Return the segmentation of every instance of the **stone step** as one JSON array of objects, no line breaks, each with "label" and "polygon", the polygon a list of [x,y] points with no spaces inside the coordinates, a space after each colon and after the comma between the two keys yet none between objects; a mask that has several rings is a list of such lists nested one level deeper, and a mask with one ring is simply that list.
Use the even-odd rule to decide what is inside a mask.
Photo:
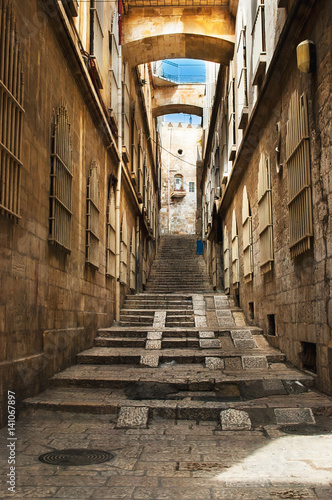
[{"label": "stone step", "polygon": [[[270,395],[260,398],[248,400],[241,395],[233,396],[234,401],[229,401],[230,396],[226,395],[236,391],[231,385],[227,392],[202,393],[202,398],[207,398],[198,400],[195,392],[183,392],[185,398],[171,399],[172,394],[168,395],[170,399],[150,397],[134,400],[122,389],[86,388],[80,388],[79,392],[74,387],[49,389],[35,397],[26,399],[23,404],[25,409],[36,409],[97,414],[118,414],[122,407],[147,407],[149,411],[149,416],[175,419],[206,420],[212,420],[219,421],[221,411],[232,409],[248,412],[253,427],[259,427],[263,425],[292,424],[310,423],[310,409],[313,416],[332,413],[332,398],[310,391],[300,394],[287,393],[283,395]],[[154,396],[153,388],[146,388],[147,396]],[[138,398],[140,390],[144,394],[144,388],[137,386]],[[157,395],[158,387],[154,389]]]},{"label": "stone step", "polygon": [[[271,363],[281,363],[285,361],[285,356],[277,351],[272,350],[267,352],[258,348],[254,349],[225,349],[217,348],[207,345],[203,348],[171,349],[167,348],[161,349],[127,348],[95,347],[84,351],[77,355],[77,363],[82,364],[132,364],[136,365],[141,363],[141,357],[146,355],[147,353],[159,356],[159,364],[172,362],[181,363],[206,363],[206,358],[216,358],[222,361],[224,370],[233,370],[244,371],[259,369],[267,371]],[[201,339],[199,345],[203,345]]]},{"label": "stone step", "polygon": [[[152,309],[139,309],[141,308],[134,309],[125,308],[121,309],[121,316],[132,316],[137,315],[144,318],[149,317],[154,317],[154,312],[156,312]],[[192,308],[189,310],[176,309],[168,310],[166,311],[167,315],[167,317],[173,318],[183,316],[190,318],[193,317],[193,310]],[[158,310],[157,308],[156,311]]]}]

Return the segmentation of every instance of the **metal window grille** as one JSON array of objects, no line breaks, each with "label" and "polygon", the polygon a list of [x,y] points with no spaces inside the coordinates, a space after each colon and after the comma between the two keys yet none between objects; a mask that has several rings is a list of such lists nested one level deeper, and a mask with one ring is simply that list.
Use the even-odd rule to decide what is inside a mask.
[{"label": "metal window grille", "polygon": [[143,255],[142,275],[142,284],[145,285],[147,281],[147,250],[146,239],[144,239],[143,244]]},{"label": "metal window grille", "polygon": [[229,242],[228,231],[226,226],[225,224],[224,229],[223,247],[224,261],[224,285],[225,293],[230,293],[230,259],[229,246]]},{"label": "metal window grille", "polygon": [[118,13],[116,7],[113,14],[112,25],[112,31],[110,35],[109,43],[110,57],[110,95],[111,99],[110,103],[110,107],[113,111],[116,117],[118,117],[118,91],[120,87],[121,83],[120,66],[119,43],[118,22]]},{"label": "metal window grille", "polygon": [[289,186],[289,201],[288,205],[289,211],[290,243],[290,247],[291,257],[295,257],[310,249],[311,239],[313,235],[312,214],[311,178],[310,165],[309,132],[307,100],[305,93],[299,98],[297,91],[294,91],[291,97],[289,108],[289,119],[287,123],[286,146],[286,151]]},{"label": "metal window grille", "polygon": [[260,250],[260,264],[261,270],[264,274],[272,269],[272,263],[274,259],[273,236],[272,207],[272,188],[271,183],[270,160],[263,152],[260,159],[258,179],[258,200],[259,222]]},{"label": "metal window grille", "polygon": [[100,214],[99,205],[99,191],[98,168],[96,163],[92,161],[87,187],[87,224],[86,247],[86,262],[97,269],[99,266],[99,212]]},{"label": "metal window grille", "polygon": [[246,46],[246,27],[244,27],[240,33],[237,51],[237,67],[238,81],[237,86],[238,90],[237,94],[238,108],[238,128],[244,128],[245,126],[248,114],[248,103],[247,80],[247,69]]},{"label": "metal window grille", "polygon": [[24,86],[21,53],[15,29],[14,15],[8,2],[0,0],[0,214],[17,221],[20,216],[20,172],[22,165],[21,157],[22,145],[22,135],[24,112],[23,104],[24,100]]},{"label": "metal window grille", "polygon": [[120,231],[120,282],[127,285],[128,276],[127,278],[128,264],[128,235],[126,215],[124,214],[121,224]]},{"label": "metal window grille", "polygon": [[214,287],[216,287],[217,283],[217,267],[216,248],[216,243],[214,242],[212,242],[212,251],[211,266],[212,282]]},{"label": "metal window grille", "polygon": [[110,189],[109,193],[107,211],[107,226],[106,231],[107,235],[106,256],[106,274],[111,277],[115,277],[116,273],[116,219],[115,198],[115,194],[113,185]]},{"label": "metal window grille", "polygon": [[248,198],[246,186],[244,186],[243,191],[242,217],[243,235],[243,251],[244,273],[244,277],[247,282],[252,280],[253,276],[253,245],[252,224],[252,220],[249,201]]},{"label": "metal window grille", "polygon": [[238,286],[239,282],[239,248],[238,233],[236,219],[235,210],[233,210],[232,219],[232,272],[233,284],[234,286]]},{"label": "metal window grille", "polygon": [[129,69],[127,64],[125,64],[124,69],[123,93],[122,111],[123,117],[123,145],[127,150],[128,154],[130,150],[129,148],[130,142],[130,97],[129,90],[130,86],[129,75]]},{"label": "metal window grille", "polygon": [[236,152],[236,135],[235,112],[235,80],[236,79],[232,78],[229,83],[228,96],[228,160],[232,162],[235,158]]},{"label": "metal window grille", "polygon": [[130,288],[134,290],[136,287],[136,266],[135,245],[135,231],[133,227],[130,242]]},{"label": "metal window grille", "polygon": [[54,112],[54,116],[52,129],[51,158],[50,206],[50,227],[49,242],[58,247],[67,253],[71,252],[71,221],[72,215],[71,206],[73,169],[70,125],[67,110],[63,101],[59,108]]},{"label": "metal window grille", "polygon": [[195,191],[195,183],[191,181],[189,183],[189,192],[194,193]]},{"label": "metal window grille", "polygon": [[139,133],[136,119],[135,115],[135,111],[133,112],[132,123],[132,132],[131,159],[131,172],[132,178],[135,184],[137,182],[138,170],[138,150],[140,146],[139,145]]}]

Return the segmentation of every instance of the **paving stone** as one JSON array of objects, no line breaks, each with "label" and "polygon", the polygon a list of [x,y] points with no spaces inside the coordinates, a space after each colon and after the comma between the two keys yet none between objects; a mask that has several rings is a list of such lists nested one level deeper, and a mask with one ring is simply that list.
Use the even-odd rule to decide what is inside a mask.
[{"label": "paving stone", "polygon": [[270,394],[286,394],[286,391],[283,384],[281,380],[277,379],[271,379],[267,380],[267,379],[262,381],[262,385],[264,390]]},{"label": "paving stone", "polygon": [[148,332],[147,335],[147,340],[162,340],[162,335],[163,335],[162,331],[159,332],[157,331],[153,332]]},{"label": "paving stone", "polygon": [[205,318],[206,314],[205,309],[200,309],[196,307],[194,309],[194,315],[197,316],[204,316]]},{"label": "paving stone", "polygon": [[218,308],[229,307],[229,301],[227,297],[215,296],[214,295],[214,300],[215,308]]},{"label": "paving stone", "polygon": [[268,364],[266,356],[242,356],[242,364],[244,369],[264,369],[268,368]]},{"label": "paving stone", "polygon": [[159,355],[157,354],[143,354],[145,355],[141,355],[140,362],[141,365],[151,367],[158,367],[159,363]]},{"label": "paving stone", "polygon": [[220,343],[219,339],[200,339],[199,343],[200,347],[200,349],[205,349],[210,348],[208,349],[215,348],[220,348]]},{"label": "paving stone", "polygon": [[153,327],[156,328],[163,328],[165,327],[166,319],[166,311],[159,311],[161,310],[154,312]]},{"label": "paving stone", "polygon": [[238,326],[245,326],[247,325],[245,317],[243,313],[244,312],[233,312],[233,316],[235,321],[235,324]]},{"label": "paving stone", "polygon": [[198,327],[207,327],[207,323],[205,315],[204,317],[200,316],[195,316],[195,326]]},{"label": "paving stone", "polygon": [[225,410],[220,412],[220,419],[222,430],[250,430],[252,426],[251,425],[251,421],[247,412],[233,409],[228,409],[230,410]]},{"label": "paving stone", "polygon": [[231,337],[233,340],[238,339],[253,339],[252,334],[250,330],[232,330],[230,333]]},{"label": "paving stone", "polygon": [[257,345],[254,339],[236,339],[233,341],[234,343],[235,348],[242,349],[252,349],[257,348]]},{"label": "paving stone", "polygon": [[225,364],[223,359],[218,357],[206,357],[205,360],[205,364],[206,368],[213,370],[225,369],[224,368]]},{"label": "paving stone", "polygon": [[218,326],[221,327],[225,328],[226,327],[230,327],[234,326],[234,322],[233,318],[223,317],[219,317],[217,318],[218,322]]},{"label": "paving stone", "polygon": [[274,410],[276,418],[277,424],[282,424],[311,423],[315,424],[315,419],[312,412],[311,408],[278,408]]},{"label": "paving stone", "polygon": [[221,318],[219,317],[225,318],[229,317],[229,318],[233,319],[232,312],[230,310],[226,309],[218,309],[217,308],[216,313],[217,318]]},{"label": "paving stone", "polygon": [[215,338],[215,334],[214,331],[200,331],[199,334],[199,338],[202,339],[208,339]]},{"label": "paving stone", "polygon": [[158,350],[160,350],[162,346],[162,344],[161,340],[147,340],[146,342],[145,349]]},{"label": "paving stone", "polygon": [[225,369],[228,370],[242,370],[243,367],[242,366],[241,357],[239,356],[237,357],[232,357],[224,358],[225,365]]},{"label": "paving stone", "polygon": [[120,410],[116,426],[116,428],[146,428],[147,426],[149,411],[149,407],[121,407]]}]

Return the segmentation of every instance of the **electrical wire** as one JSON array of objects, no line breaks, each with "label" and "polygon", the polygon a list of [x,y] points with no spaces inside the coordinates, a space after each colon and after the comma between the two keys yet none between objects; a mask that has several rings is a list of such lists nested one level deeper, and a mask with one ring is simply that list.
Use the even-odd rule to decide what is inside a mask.
[{"label": "electrical wire", "polygon": [[162,146],[150,136],[147,136],[147,134],[145,134],[147,138],[147,140],[151,140],[152,141],[169,154],[181,161],[186,163],[192,166],[196,167],[198,165],[189,162],[181,158],[177,155],[174,154]]}]

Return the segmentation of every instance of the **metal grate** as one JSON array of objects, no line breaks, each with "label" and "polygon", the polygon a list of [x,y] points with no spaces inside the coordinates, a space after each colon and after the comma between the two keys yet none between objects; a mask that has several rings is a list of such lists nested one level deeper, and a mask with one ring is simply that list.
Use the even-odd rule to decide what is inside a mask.
[{"label": "metal grate", "polygon": [[115,229],[116,220],[115,197],[114,186],[111,186],[109,192],[107,211],[107,226],[106,230],[107,234],[106,267],[106,272],[107,276],[115,277],[116,269],[116,227]]},{"label": "metal grate", "polygon": [[252,220],[249,201],[248,198],[246,186],[244,186],[243,191],[242,217],[243,235],[243,249],[244,271],[244,277],[247,282],[252,280],[253,276],[253,249],[252,226]]},{"label": "metal grate", "polygon": [[289,119],[287,123],[286,146],[287,165],[289,182],[289,206],[290,245],[291,257],[295,257],[310,249],[311,239],[313,234],[312,215],[311,179],[310,164],[309,135],[308,114],[307,101],[304,93],[299,99],[297,91],[294,91],[291,97],[289,108]]},{"label": "metal grate", "polygon": [[238,233],[236,219],[235,210],[233,210],[232,219],[232,271],[233,285],[237,287],[239,282],[239,246]]},{"label": "metal grate", "polygon": [[16,32],[14,15],[10,4],[4,0],[0,0],[0,124],[0,214],[16,221],[20,216],[20,172],[22,164],[21,158],[22,144],[22,135],[24,111],[23,105],[24,97],[24,88],[22,62],[20,49]]},{"label": "metal grate", "polygon": [[70,125],[67,110],[63,101],[59,108],[55,111],[53,123],[52,139],[50,201],[50,230],[49,241],[66,252],[70,254],[71,240],[71,217],[72,219],[71,205],[73,169],[71,140]]},{"label": "metal grate", "polygon": [[99,266],[99,212],[100,214],[99,205],[99,191],[98,168],[96,163],[92,161],[87,187],[87,230],[86,253],[86,262],[97,269]]},{"label": "metal grate", "polygon": [[38,457],[38,460],[43,463],[50,465],[63,466],[80,466],[97,464],[106,462],[114,459],[114,455],[108,452],[100,450],[90,449],[66,449],[62,450],[58,450],[44,454]]},{"label": "metal grate", "polygon": [[225,293],[229,293],[230,291],[230,265],[229,244],[229,240],[227,227],[225,224],[224,229],[223,247],[224,259],[224,285]]},{"label": "metal grate", "polygon": [[263,273],[269,272],[272,268],[272,263],[274,259],[273,234],[272,211],[272,190],[271,183],[270,160],[268,156],[267,158],[263,152],[261,154],[258,177],[258,200],[259,222],[260,250],[260,266]]}]

